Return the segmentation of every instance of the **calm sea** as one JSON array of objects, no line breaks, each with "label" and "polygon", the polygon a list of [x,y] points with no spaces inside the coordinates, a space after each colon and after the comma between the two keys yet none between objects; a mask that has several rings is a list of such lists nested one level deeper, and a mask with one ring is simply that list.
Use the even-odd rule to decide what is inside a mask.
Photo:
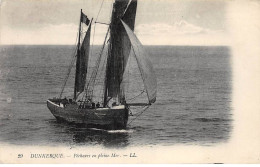
[{"label": "calm sea", "polygon": [[[228,141],[232,131],[232,113],[231,104],[232,84],[231,57],[229,47],[182,46],[147,46],[146,48],[150,54],[150,58],[154,66],[156,72],[158,85],[157,97],[157,101],[139,117],[132,122],[135,117],[130,117],[128,129],[124,130],[120,130],[110,131],[98,129],[88,129],[64,123],[58,123],[46,106],[46,100],[59,94],[74,48],[73,46],[0,46],[0,142],[5,143],[19,145],[51,145],[74,146],[83,145],[87,146],[118,147],[144,146],[186,144],[193,145],[213,145]],[[68,83],[68,87],[67,91],[73,90],[72,86],[74,82],[72,78]]]}]

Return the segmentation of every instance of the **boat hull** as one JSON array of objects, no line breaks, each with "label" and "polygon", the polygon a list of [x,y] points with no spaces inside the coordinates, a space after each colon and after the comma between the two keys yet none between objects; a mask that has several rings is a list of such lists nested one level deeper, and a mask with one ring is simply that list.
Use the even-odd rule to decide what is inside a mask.
[{"label": "boat hull", "polygon": [[112,107],[113,108],[97,108],[93,109],[87,108],[83,109],[79,108],[79,105],[75,104],[67,104],[65,108],[63,105],[60,105],[50,98],[48,101],[47,99],[47,106],[48,108],[55,117],[57,120],[69,122],[70,123],[81,124],[85,125],[89,127],[94,127],[106,129],[125,129],[127,125],[128,117],[128,110],[124,105]]}]

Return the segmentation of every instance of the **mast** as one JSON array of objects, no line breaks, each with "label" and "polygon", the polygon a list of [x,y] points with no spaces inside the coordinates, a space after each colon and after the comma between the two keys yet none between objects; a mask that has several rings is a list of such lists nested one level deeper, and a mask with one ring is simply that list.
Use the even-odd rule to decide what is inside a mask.
[{"label": "mast", "polygon": [[[81,19],[82,15],[81,17],[82,13],[82,9],[81,8],[80,17],[79,25],[78,36],[78,41],[77,48],[77,52],[76,56],[77,54],[77,59],[78,59],[78,57],[80,54],[80,43],[81,29]],[[74,93],[74,100],[76,100],[77,96],[76,83],[77,85],[77,76],[76,78],[77,74],[77,69],[76,71],[75,78]],[[77,64],[80,62],[77,60]]]},{"label": "mast", "polygon": [[79,27],[78,38],[78,39],[76,51],[76,55],[74,56],[73,57],[70,65],[63,85],[61,91],[59,98],[61,98],[69,76],[75,60],[76,58],[76,66],[74,92],[74,100],[76,100],[77,96],[77,94],[82,92],[84,89],[84,88],[83,84],[85,84],[85,82],[87,71],[88,61],[89,53],[90,37],[91,27],[90,25],[83,41],[81,48],[80,49],[81,33],[81,22],[86,24],[87,26],[91,23],[87,16],[82,12],[82,8],[81,10]]},{"label": "mast", "polygon": [[137,4],[137,0],[132,0],[129,5],[129,0],[115,0],[115,3],[113,4],[113,8],[110,27],[110,40],[107,61],[106,76],[105,80],[104,99],[104,107],[108,103],[109,99],[113,98],[118,99],[118,103],[124,103],[124,92],[123,88],[121,84],[123,79],[123,75],[129,56],[131,48],[131,44],[127,34],[120,20],[122,19],[129,25],[132,30],[134,29],[136,10]]},{"label": "mast", "polygon": [[[81,9],[81,16],[80,20],[78,44],[77,48],[77,52],[76,71],[75,79],[74,92],[74,100],[76,100],[78,95],[83,92],[85,87],[86,81],[87,72],[88,68],[89,53],[90,47],[90,42],[91,24],[93,19],[90,21],[85,14],[84,14]],[[88,29],[82,42],[82,44],[80,44],[81,28],[81,22],[86,24],[87,26],[89,25]]]},{"label": "mast", "polygon": [[[106,72],[105,76],[104,89],[104,96],[103,103],[103,107],[106,107],[107,103],[107,97],[108,99],[107,94],[107,89],[108,85],[107,85],[108,71],[109,67],[108,69],[109,63],[108,62],[110,59],[110,53],[109,55],[110,51],[108,51],[107,61]],[[108,49],[110,50],[110,46]],[[111,41],[111,36],[110,39]]]}]

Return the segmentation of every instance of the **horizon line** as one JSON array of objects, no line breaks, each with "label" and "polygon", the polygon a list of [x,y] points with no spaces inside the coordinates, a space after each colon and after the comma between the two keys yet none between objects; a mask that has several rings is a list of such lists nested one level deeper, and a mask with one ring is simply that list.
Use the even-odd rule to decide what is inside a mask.
[{"label": "horizon line", "polygon": [[[77,45],[71,44],[0,44],[0,46],[75,46]],[[142,45],[145,46],[199,46],[212,47],[216,46],[221,47],[229,47],[229,45],[189,45],[185,44],[169,45],[157,45],[151,44],[149,45]],[[96,44],[94,45],[89,45],[92,46],[102,46],[102,44]]]}]

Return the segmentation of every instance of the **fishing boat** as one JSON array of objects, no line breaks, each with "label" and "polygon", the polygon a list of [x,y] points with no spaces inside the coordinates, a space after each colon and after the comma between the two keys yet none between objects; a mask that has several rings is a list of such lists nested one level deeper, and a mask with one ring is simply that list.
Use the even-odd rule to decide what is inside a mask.
[{"label": "fishing boat", "polygon": [[[130,108],[136,106],[148,107],[156,101],[157,82],[155,73],[152,64],[144,47],[134,33],[135,21],[137,5],[137,0],[115,0],[113,4],[110,23],[103,23],[96,21],[93,23],[93,19],[89,19],[81,10],[80,15],[79,28],[77,40],[76,51],[69,66],[67,74],[59,96],[47,100],[47,106],[56,119],[71,123],[82,124],[92,127],[100,127],[106,129],[124,129],[127,127]],[[129,59],[130,51],[134,56],[144,86],[144,90],[142,93],[146,94],[146,98],[145,102],[141,102],[129,103],[126,98],[123,81]],[[92,55],[90,43],[91,31],[92,24],[104,24],[108,26],[104,41],[99,53],[95,55]],[[73,98],[69,99],[63,96],[64,89],[72,69],[75,64],[75,76],[74,93]],[[102,99],[95,99],[94,93],[96,93],[97,81],[101,78],[101,74],[103,74],[103,81],[101,85],[98,89],[99,93],[102,89]],[[91,56],[95,56],[95,62],[91,74],[89,70],[92,64],[89,64],[89,59]],[[83,26],[87,27],[87,31],[82,30]],[[103,61],[103,67],[101,68],[101,61]]]}]

